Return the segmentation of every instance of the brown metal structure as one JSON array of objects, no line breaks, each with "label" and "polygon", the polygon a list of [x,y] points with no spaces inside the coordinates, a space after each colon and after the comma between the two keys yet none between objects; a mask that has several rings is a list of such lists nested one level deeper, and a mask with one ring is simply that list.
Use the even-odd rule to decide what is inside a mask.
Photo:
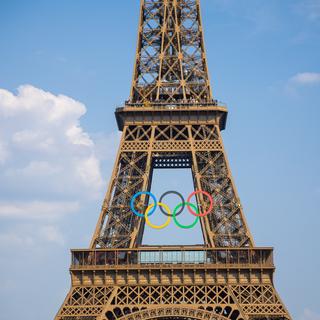
[{"label": "brown metal structure", "polygon": [[[221,138],[221,131],[225,128],[228,110],[213,99],[210,86],[204,43],[199,0],[141,0],[140,19],[136,59],[130,97],[125,106],[117,109],[115,114],[122,137],[110,183],[89,250],[72,250],[71,276],[72,286],[55,319],[60,320],[125,320],[166,319],[247,320],[292,319],[274,288],[273,281],[274,266],[272,248],[258,248],[254,245],[232,177]],[[195,190],[204,190],[213,196],[215,205],[211,213],[200,220],[204,241],[204,246],[158,246],[154,247],[142,246],[144,220],[132,214],[129,201],[137,191],[150,190],[153,168],[191,168]],[[209,205],[200,193],[197,197],[198,207],[205,211]],[[142,196],[137,205],[142,211],[149,203],[148,197]]]}]

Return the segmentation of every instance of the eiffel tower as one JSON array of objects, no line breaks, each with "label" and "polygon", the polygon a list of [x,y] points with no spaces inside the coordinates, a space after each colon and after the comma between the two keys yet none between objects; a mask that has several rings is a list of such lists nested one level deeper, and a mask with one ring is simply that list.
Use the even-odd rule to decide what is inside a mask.
[{"label": "eiffel tower", "polygon": [[[123,107],[117,108],[115,114],[117,123],[122,136],[111,179],[89,249],[72,249],[71,274],[71,288],[54,320],[145,320],[149,319],[248,320],[292,319],[275,289],[273,281],[274,265],[272,248],[255,246],[244,216],[243,211],[231,174],[222,141],[221,132],[226,127],[227,109],[213,98],[209,80],[200,9],[200,0],[141,0],[137,51],[130,97]],[[211,211],[199,219],[205,245],[183,246],[142,246],[142,239],[146,220],[133,214],[129,203],[137,192],[150,190],[153,168],[191,168],[198,211]],[[149,207],[149,194],[145,193],[135,200],[135,207],[142,211]],[[203,191],[212,196],[213,205],[212,209]]]}]

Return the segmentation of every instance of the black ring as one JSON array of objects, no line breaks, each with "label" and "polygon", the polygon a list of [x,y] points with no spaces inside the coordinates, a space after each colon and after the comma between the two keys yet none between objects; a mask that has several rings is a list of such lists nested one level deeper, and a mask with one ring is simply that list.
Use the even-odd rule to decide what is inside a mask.
[{"label": "black ring", "polygon": [[[180,197],[181,201],[183,204],[180,209],[175,215],[175,216],[179,216],[177,215],[181,214],[185,207],[185,201],[183,197],[179,192],[175,191],[168,191],[164,193],[163,193],[161,197],[160,198],[159,202],[162,203],[162,199],[167,195],[170,194],[174,194]],[[163,208],[159,206],[161,211],[164,215],[172,217],[173,216],[172,214],[168,214]]]}]

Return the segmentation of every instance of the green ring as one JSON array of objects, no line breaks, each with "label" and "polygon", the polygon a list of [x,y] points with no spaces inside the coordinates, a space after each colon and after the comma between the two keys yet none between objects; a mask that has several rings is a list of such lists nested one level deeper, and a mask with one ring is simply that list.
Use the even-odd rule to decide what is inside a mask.
[{"label": "green ring", "polygon": [[192,224],[188,225],[183,225],[178,222],[176,217],[176,213],[178,209],[184,205],[191,206],[196,212],[197,215],[198,213],[198,209],[194,204],[187,202],[183,202],[179,204],[174,208],[172,215],[174,222],[177,226],[183,229],[190,229],[194,227],[200,219],[198,215],[195,220]]}]

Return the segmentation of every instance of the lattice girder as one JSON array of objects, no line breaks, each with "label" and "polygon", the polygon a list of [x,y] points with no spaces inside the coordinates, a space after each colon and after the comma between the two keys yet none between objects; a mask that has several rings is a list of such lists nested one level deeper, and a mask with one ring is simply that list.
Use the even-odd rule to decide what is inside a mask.
[{"label": "lattice girder", "polygon": [[141,8],[136,59],[134,74],[131,91],[130,103],[159,102],[169,103],[174,102],[212,102],[212,95],[210,86],[205,52],[199,0],[161,0],[146,0],[141,2]]},{"label": "lattice girder", "polygon": [[[240,285],[236,286],[224,285],[207,286],[205,285],[198,285],[196,286],[142,286],[106,287],[74,287],[70,293],[59,313],[55,320],[84,320],[89,319],[100,320],[133,319],[135,313],[145,311],[151,314],[160,308],[170,309],[175,308],[180,311],[190,307],[195,312],[205,312],[207,316],[214,317],[218,317],[213,319],[245,320],[254,319],[289,319],[287,312],[274,289],[272,285],[252,285],[248,286]],[[191,319],[197,318],[194,314]]]},{"label": "lattice girder", "polygon": [[[141,0],[137,50],[130,97],[123,107],[117,108],[115,114],[118,126],[122,133],[121,140],[110,182],[89,249],[83,250],[72,250],[72,262],[70,268],[72,287],[54,320],[133,320],[166,319],[231,320],[292,320],[273,285],[274,266],[271,248],[255,248],[231,174],[220,131],[225,129],[228,109],[213,99],[209,79],[200,9],[200,0]],[[135,192],[150,191],[153,168],[187,168],[191,170],[195,190],[206,190],[214,199],[213,210],[200,220],[204,241],[204,246],[154,247],[141,246],[145,220],[131,213],[130,201]],[[202,211],[209,208],[208,199],[202,194],[196,194],[197,207]],[[142,212],[146,209],[149,199],[144,195],[137,199],[134,206]],[[178,257],[175,261],[166,260],[169,253]]]},{"label": "lattice girder", "polygon": [[[126,126],[123,132],[118,156],[110,186],[105,199],[92,244],[102,247],[125,247],[141,245],[144,221],[132,214],[129,206],[131,198],[136,192],[150,190],[153,170],[155,163],[159,163],[159,159],[186,159],[190,164],[193,176],[195,189],[207,191],[214,196],[214,210],[206,217],[201,218],[205,244],[211,246],[223,247],[234,246],[252,246],[253,242],[245,220],[239,198],[236,193],[227,162],[218,125],[160,125]],[[199,208],[206,210],[209,205],[206,199],[199,196],[197,200]],[[141,201],[135,205],[142,211],[147,207],[147,197],[141,197]],[[177,167],[172,160],[172,168]]]}]

